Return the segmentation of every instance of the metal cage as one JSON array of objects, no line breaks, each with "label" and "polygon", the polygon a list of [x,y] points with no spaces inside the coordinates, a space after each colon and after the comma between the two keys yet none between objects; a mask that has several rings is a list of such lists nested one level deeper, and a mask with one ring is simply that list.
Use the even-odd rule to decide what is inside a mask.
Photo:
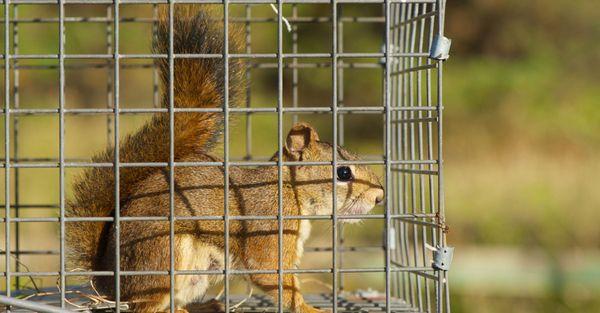
[{"label": "metal cage", "polygon": [[[447,270],[451,262],[452,248],[446,245],[444,211],[442,145],[442,65],[448,54],[449,42],[444,36],[444,0],[184,0],[3,0],[4,134],[4,181],[3,256],[4,296],[0,297],[7,310],[52,312],[102,310],[127,311],[127,306],[119,300],[94,307],[85,306],[77,295],[84,287],[71,285],[71,278],[91,274],[67,269],[65,259],[65,224],[73,221],[65,217],[65,199],[68,195],[69,172],[86,167],[112,167],[117,178],[120,168],[145,164],[122,164],[116,155],[113,163],[93,163],[86,157],[71,157],[67,154],[68,134],[79,130],[68,125],[71,117],[96,115],[105,120],[105,143],[117,142],[124,132],[121,120],[132,115],[176,112],[171,101],[170,108],[160,108],[158,80],[153,58],[181,58],[172,52],[165,56],[127,51],[120,37],[137,24],[154,31],[158,6],[174,7],[180,3],[211,3],[222,8],[225,25],[240,23],[244,25],[246,47],[243,53],[225,52],[211,57],[224,58],[226,67],[230,58],[244,58],[248,63],[247,80],[261,80],[260,70],[272,70],[274,106],[259,106],[251,96],[262,92],[249,84],[246,107],[230,108],[226,99],[222,111],[225,116],[224,162],[218,164],[226,169],[235,165],[284,167],[283,162],[270,162],[267,155],[258,155],[253,147],[257,140],[253,124],[260,113],[270,115],[277,134],[276,146],[280,154],[287,122],[319,115],[331,129],[333,145],[346,145],[348,131],[353,129],[375,127],[368,122],[356,125],[348,120],[353,116],[378,116],[381,122],[378,153],[364,156],[362,163],[380,168],[386,191],[385,206],[361,219],[378,222],[383,236],[377,235],[377,242],[362,245],[346,241],[350,228],[340,223],[344,217],[333,215],[304,217],[329,224],[329,243],[306,248],[305,260],[314,252],[326,256],[330,266],[295,270],[301,274],[313,274],[328,278],[331,290],[311,293],[305,297],[316,306],[337,311],[450,312]],[[96,82],[106,102],[101,107],[68,105],[69,73],[98,68],[106,73],[105,80]],[[234,305],[245,297],[229,283],[234,277],[245,273],[225,267],[223,302],[227,310],[248,311],[284,311],[281,302],[262,295],[253,296],[238,307]],[[145,69],[151,85],[147,95],[154,106],[142,108],[123,105],[122,94],[127,92],[120,82],[130,69]],[[95,25],[101,27],[103,52],[68,52],[69,37],[65,34],[73,25]],[[51,156],[24,152],[39,133],[42,124],[23,121],[37,116],[53,119],[57,155]],[[327,96],[302,102],[304,69],[324,69],[328,76]],[[32,87],[23,85],[26,77],[51,78],[56,98],[52,107],[24,103],[23,99],[36,94]],[[350,100],[348,79],[361,75],[361,71],[376,71],[379,82],[362,82],[362,88],[375,91],[380,97],[367,104]],[[57,30],[56,42],[50,50],[23,49],[24,43],[30,43],[37,30],[29,26],[53,27]],[[229,142],[235,136],[230,131],[229,118],[234,115],[244,116],[239,126],[246,131],[240,142],[245,145],[237,157],[231,150]],[[49,175],[47,187],[55,197],[40,202],[34,195],[45,185],[32,183],[31,175],[40,180]],[[377,276],[375,286],[354,283],[349,289],[347,275],[373,274]],[[377,49],[361,49],[361,37],[352,32],[368,28],[367,36],[376,36]],[[359,253],[378,255],[372,266],[349,266]],[[264,32],[261,40],[273,43],[273,51],[255,51],[257,33]],[[328,34],[323,38],[298,31],[306,25],[314,25]],[[141,15],[131,16],[121,13],[130,6],[148,6]],[[25,13],[29,6],[41,6],[52,13],[34,15]],[[311,51],[303,46],[303,36],[326,49]],[[42,242],[37,234],[50,225],[52,238]],[[27,266],[33,259],[53,266],[39,270]],[[165,166],[172,172],[175,167],[192,165],[175,163],[172,158]],[[171,268],[160,275],[186,275]],[[84,14],[86,5],[96,7],[94,15]],[[220,217],[226,226],[230,218],[225,202],[225,215]],[[271,218],[281,224],[286,217],[280,214]],[[361,15],[364,6],[376,14]],[[170,224],[176,220],[171,202]],[[281,259],[282,246],[272,253]],[[125,275],[117,267],[110,275]],[[121,216],[117,213],[112,221],[118,224]],[[333,168],[340,163],[334,154]],[[27,172],[49,170],[51,174]],[[271,269],[281,277],[281,269]],[[72,6],[74,15],[67,14]]]}]

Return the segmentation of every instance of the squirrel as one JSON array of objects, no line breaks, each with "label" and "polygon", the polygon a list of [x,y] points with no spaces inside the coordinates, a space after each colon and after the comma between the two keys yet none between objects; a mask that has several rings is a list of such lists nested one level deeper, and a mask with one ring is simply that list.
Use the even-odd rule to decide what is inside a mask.
[{"label": "squirrel", "polygon": [[[174,228],[174,246],[175,270],[224,270],[224,220],[186,220],[185,217],[224,216],[224,166],[192,166],[174,168],[174,210],[177,217]],[[66,240],[70,264],[75,268],[94,271],[114,271],[116,244],[115,233],[119,230],[120,271],[170,271],[170,222],[163,220],[141,221],[121,221],[117,229],[114,222],[69,221],[66,225]],[[120,299],[128,302],[133,312],[167,312],[172,300],[179,312],[186,312],[185,306],[201,299],[209,287],[219,282],[222,275],[182,275],[175,276],[174,299],[170,299],[170,277],[166,275],[125,275],[120,277]],[[333,205],[333,173],[330,165],[283,166],[282,208],[284,216],[331,215]],[[119,212],[121,217],[169,217],[170,182],[168,169],[157,167],[122,167],[119,172]],[[178,108],[222,108],[224,100],[224,62],[222,58],[175,58],[174,63],[174,106]],[[279,225],[277,220],[269,219],[254,220],[234,219],[229,221],[229,267],[252,270],[278,270]],[[257,167],[229,166],[229,216],[278,216],[278,166]],[[205,5],[176,5],[173,14],[173,52],[180,54],[221,54],[224,47],[223,27],[214,21],[220,19],[216,12]],[[222,160],[210,153],[222,136],[224,119],[222,112],[176,112],[174,123],[174,158],[176,162],[213,162]],[[66,217],[113,217],[115,212],[115,181],[113,168],[87,168],[73,185],[74,196],[66,204]],[[383,201],[384,191],[377,175],[365,165],[346,165],[336,168],[337,214],[364,214]],[[141,129],[119,141],[119,162],[167,162],[169,158],[169,114],[157,113]],[[295,123],[287,135],[282,152],[283,161],[332,161],[333,149],[337,149],[338,157],[343,160],[359,160],[354,154],[320,140],[316,130],[307,123]],[[283,224],[283,265],[286,270],[298,268],[303,252],[303,246],[310,233],[309,219],[284,219]],[[283,306],[294,312],[322,312],[304,302],[297,275],[283,274]],[[230,59],[229,64],[229,105],[238,106],[245,100],[245,67],[241,59]],[[153,44],[153,52],[167,55],[169,48],[169,13],[164,7],[159,14],[157,32]],[[246,279],[272,297],[278,300],[278,274],[247,274]],[[93,276],[92,281],[100,293],[110,298],[115,298],[115,278],[111,276]],[[169,61],[163,58],[156,61],[162,78],[163,107],[168,107]],[[235,27],[229,27],[229,45],[233,50],[241,47],[241,31]],[[93,158],[93,162],[113,162],[114,146]],[[278,162],[278,152],[270,160]]]}]

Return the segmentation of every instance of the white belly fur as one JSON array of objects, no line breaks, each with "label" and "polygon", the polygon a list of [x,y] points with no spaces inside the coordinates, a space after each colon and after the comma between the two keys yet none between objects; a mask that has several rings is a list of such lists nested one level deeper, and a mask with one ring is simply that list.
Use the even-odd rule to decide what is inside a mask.
[{"label": "white belly fur", "polygon": [[297,245],[296,249],[297,253],[296,267],[298,267],[304,251],[304,245],[306,241],[309,237],[311,232],[311,225],[309,220],[301,220],[300,222],[299,233],[297,241]]},{"label": "white belly fur", "polygon": [[[176,270],[222,270],[224,267],[224,257],[223,252],[216,248],[198,240],[192,236],[178,236],[176,239],[176,244],[179,254],[179,261],[176,265]],[[215,284],[222,279],[221,275],[177,275],[175,278],[175,304],[177,308],[182,308],[191,303],[201,300],[210,286]],[[167,310],[169,305],[169,295],[163,301],[162,306]]]}]

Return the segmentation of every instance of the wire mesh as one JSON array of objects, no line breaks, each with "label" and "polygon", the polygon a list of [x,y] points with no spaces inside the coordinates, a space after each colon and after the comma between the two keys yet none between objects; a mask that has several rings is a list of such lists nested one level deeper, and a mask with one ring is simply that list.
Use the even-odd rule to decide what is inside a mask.
[{"label": "wire mesh", "polygon": [[[121,277],[129,275],[169,275],[169,311],[176,312],[174,282],[179,275],[219,275],[224,277],[223,305],[226,312],[243,298],[230,281],[237,277],[260,273],[278,275],[277,299],[256,295],[235,310],[244,311],[283,311],[284,274],[319,274],[331,283],[331,293],[306,296],[315,306],[340,311],[450,312],[447,272],[432,267],[430,250],[446,246],[444,210],[442,149],[442,62],[428,57],[434,35],[443,35],[444,0],[229,0],[190,1],[140,0],[3,0],[4,134],[4,217],[1,221],[4,229],[4,295],[13,297],[31,294],[26,288],[33,287],[36,294],[31,299],[74,310],[72,279],[89,275],[114,276],[115,302],[109,305],[117,312],[128,310],[121,302]],[[65,223],[82,222],[112,222],[117,230],[122,222],[160,221],[169,223],[169,269],[157,271],[127,271],[120,268],[120,231],[115,232],[115,268],[110,271],[88,271],[66,268]],[[122,168],[145,167],[167,168],[169,180],[169,214],[165,216],[120,216],[121,201],[115,201],[114,217],[65,217],[65,208],[69,185],[67,171],[93,167],[113,169],[115,179],[114,198],[119,199],[120,172]],[[367,128],[371,125],[352,125],[350,118],[363,115],[380,116],[382,122],[381,153],[363,156],[363,161],[346,161],[339,158],[337,149],[333,149],[332,161],[283,161],[284,137],[288,123],[315,116],[327,116],[333,147],[346,145],[350,128]],[[219,54],[178,54],[173,51],[173,13],[178,4],[196,2],[220,6],[223,14],[224,50]],[[177,162],[174,156],[174,114],[191,112],[218,112],[224,115],[223,160],[210,162]],[[283,215],[284,166],[332,166],[333,211],[331,215]],[[175,108],[175,59],[223,59],[224,104],[220,109]],[[222,221],[224,229],[224,270],[180,270],[175,267],[175,226],[177,221]],[[223,216],[175,216],[175,169],[183,167],[207,167],[222,166],[224,175]],[[262,167],[277,166],[277,215],[231,215],[229,199],[230,167]],[[383,174],[386,201],[379,213],[339,215],[336,209],[336,170],[339,165],[360,165],[379,167]],[[268,251],[278,259],[277,268],[260,270],[231,268],[229,236],[232,221],[274,220],[278,226],[278,251]],[[118,142],[124,135],[122,117],[168,113],[170,130],[165,140],[170,141],[168,162],[121,162]],[[329,244],[306,247],[306,258],[327,252],[330,262],[328,267],[285,269],[284,264],[284,221],[301,220],[329,222]],[[105,118],[106,143],[115,145],[113,162],[92,162],[88,157],[69,157],[66,152],[69,132],[78,132],[68,125],[69,117],[98,116]],[[275,105],[256,102],[255,94],[262,92],[248,83],[245,106],[232,107],[229,102],[229,63],[237,58],[247,62],[246,81],[261,79],[260,70],[276,70]],[[121,37],[128,25],[146,25],[155,34],[159,6],[167,6],[170,18],[169,49],[167,55],[127,51]],[[101,82],[106,102],[102,107],[67,106],[67,71],[82,71],[87,69],[101,69],[107,72],[106,80]],[[57,157],[23,154],[23,148],[32,137],[21,132],[23,119],[37,116],[57,118]],[[40,73],[51,71],[58,75],[56,107],[22,106],[22,72]],[[151,70],[151,107],[129,107],[123,104],[123,76],[128,70]],[[36,193],[23,182],[23,170],[56,170],[58,180],[55,201],[27,203],[25,193]],[[66,33],[71,25],[103,25],[104,52],[76,53],[69,51]],[[370,103],[357,103],[348,97],[347,80],[357,71],[378,71],[381,81],[362,88],[381,88],[380,98]],[[56,51],[37,51],[22,53],[21,38],[29,25],[56,26],[58,31]],[[345,241],[352,227],[340,223],[350,219],[382,222],[383,237],[377,244],[357,245]],[[309,69],[329,69],[330,96],[304,101],[302,71]],[[261,132],[256,132],[257,119],[264,114],[275,117],[277,160],[272,162],[269,155],[257,155],[255,146]],[[308,52],[301,41],[310,35],[300,31],[303,25],[323,25],[329,29],[326,37],[327,51]],[[373,29],[381,39],[381,49],[377,51],[351,50],[353,29]],[[168,59],[169,69],[168,106],[161,107],[158,71],[153,62],[157,59]],[[45,224],[56,226],[56,243],[48,247],[36,244],[31,225]],[[243,117],[243,152],[236,157],[230,148],[235,137],[230,119]],[[369,284],[359,285],[360,293],[348,287],[348,275],[378,274],[375,293]],[[243,25],[243,51],[229,51],[230,25]],[[56,269],[30,270],[24,261],[47,256],[58,260]],[[102,6],[104,14],[91,16],[67,16],[67,8],[77,6]],[[264,25],[273,25],[276,31],[266,34],[274,44],[275,50],[256,49],[256,35],[264,30]],[[55,9],[57,13],[39,16],[23,15],[19,11],[24,7],[39,5]],[[357,263],[357,252],[370,253],[375,251],[383,255],[375,267]],[[120,13],[124,6],[151,5],[145,16],[129,16]],[[380,14],[369,16],[344,13],[360,11],[361,6],[377,6]],[[57,278],[58,292],[48,296],[48,289],[55,289],[49,281]],[[47,215],[37,216],[27,211],[45,211]],[[324,5],[329,7],[309,10],[303,8]]]}]

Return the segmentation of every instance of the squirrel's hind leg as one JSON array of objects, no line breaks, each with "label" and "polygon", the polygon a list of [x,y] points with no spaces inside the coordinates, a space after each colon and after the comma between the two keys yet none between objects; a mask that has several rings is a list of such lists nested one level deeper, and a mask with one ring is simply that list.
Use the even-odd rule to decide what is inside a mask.
[{"label": "squirrel's hind leg", "polygon": [[[256,270],[275,269],[279,266],[277,256],[273,257],[274,252],[278,250],[278,237],[276,233],[261,237],[261,240],[249,241],[246,247],[247,256],[246,265],[250,270]],[[316,308],[306,303],[300,289],[299,281],[296,274],[284,274],[282,278],[283,280],[283,306],[295,313],[321,313],[325,311]],[[276,274],[251,274],[247,277],[253,284],[260,288],[269,295],[276,301],[279,297],[279,276]],[[284,234],[283,239],[284,254],[283,255],[283,269],[294,269],[298,263],[298,236],[292,232],[292,234]]]},{"label": "squirrel's hind leg", "polygon": [[[154,276],[149,280],[143,276],[128,276],[129,282],[134,283],[130,280],[135,278],[135,286],[140,287],[130,296],[132,312],[169,312],[170,300],[169,276]],[[201,242],[192,236],[186,235],[176,235],[175,241],[176,257],[175,269],[180,271],[183,270],[208,270],[215,266],[214,262],[216,249]],[[215,280],[211,275],[203,274],[198,275],[190,274],[183,274],[175,276],[174,299],[176,310],[181,313],[188,312],[184,308],[190,304],[200,300]],[[148,288],[153,284],[161,286],[160,291],[155,289],[154,292],[149,292]],[[148,248],[160,249],[166,245],[161,247],[157,245]],[[168,253],[164,257],[168,262]]]}]

